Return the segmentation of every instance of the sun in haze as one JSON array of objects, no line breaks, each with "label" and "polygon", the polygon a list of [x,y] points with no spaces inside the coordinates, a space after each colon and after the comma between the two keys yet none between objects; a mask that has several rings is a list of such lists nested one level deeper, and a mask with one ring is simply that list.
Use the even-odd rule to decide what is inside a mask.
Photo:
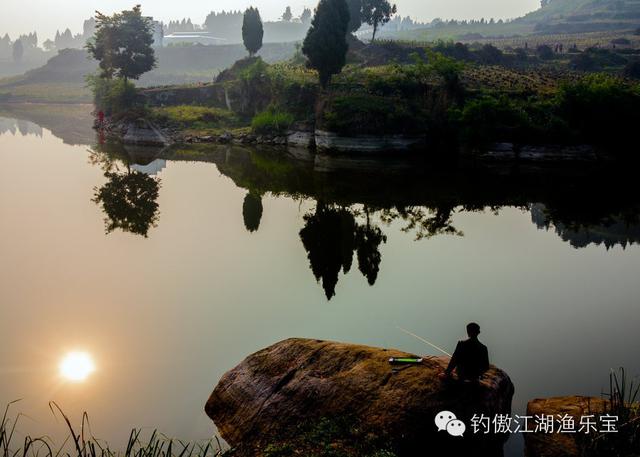
[{"label": "sun in haze", "polygon": [[59,372],[61,377],[69,381],[78,382],[85,381],[95,370],[95,365],[91,355],[86,352],[74,351],[66,354],[61,361],[59,365]]}]

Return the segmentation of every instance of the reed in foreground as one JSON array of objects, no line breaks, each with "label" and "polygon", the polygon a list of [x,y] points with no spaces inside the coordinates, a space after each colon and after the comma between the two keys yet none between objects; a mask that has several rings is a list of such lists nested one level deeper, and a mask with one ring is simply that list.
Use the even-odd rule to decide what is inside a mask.
[{"label": "reed in foreground", "polygon": [[22,413],[10,418],[10,410],[15,401],[6,406],[0,425],[0,457],[157,457],[215,457],[222,456],[224,452],[220,441],[216,438],[202,442],[185,442],[167,437],[155,430],[147,438],[143,438],[141,429],[133,429],[130,433],[125,450],[112,450],[108,444],[94,437],[90,430],[87,412],[83,414],[80,428],[76,431],[68,417],[55,402],[51,402],[49,406],[54,416],[61,416],[67,427],[69,434],[59,446],[48,436],[36,437],[26,436],[19,443],[15,433]]},{"label": "reed in foreground", "polygon": [[640,383],[638,379],[629,379],[623,367],[616,372],[612,370],[609,377],[609,391],[603,394],[606,400],[604,413],[617,417],[618,421],[618,431],[614,433],[598,433],[590,435],[582,445],[582,457],[635,457],[640,456]]}]

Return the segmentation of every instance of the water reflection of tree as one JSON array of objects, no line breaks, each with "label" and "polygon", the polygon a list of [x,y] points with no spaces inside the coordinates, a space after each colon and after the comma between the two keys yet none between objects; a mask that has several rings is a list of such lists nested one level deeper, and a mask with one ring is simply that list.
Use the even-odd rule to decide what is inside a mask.
[{"label": "water reflection of tree", "polygon": [[127,232],[147,237],[150,228],[155,227],[159,218],[159,206],[157,202],[161,181],[138,171],[131,169],[131,159],[126,149],[117,144],[106,143],[89,151],[89,162],[93,165],[101,168],[107,181],[103,186],[94,189],[94,196],[93,201],[100,206],[106,215],[105,220],[106,233],[110,233],[117,229]]},{"label": "water reflection of tree", "polygon": [[452,217],[454,210],[453,206],[444,205],[435,208],[417,207],[413,206],[409,207],[399,207],[381,210],[380,214],[381,220],[388,224],[396,220],[403,220],[406,224],[401,230],[406,233],[411,232],[415,232],[415,239],[419,240],[432,237],[436,235],[452,235],[463,236],[462,232],[453,226]]},{"label": "water reflection of tree", "polygon": [[318,202],[314,212],[304,216],[305,224],[300,233],[300,237],[307,254],[312,271],[317,281],[321,282],[327,298],[330,299],[334,296],[340,270],[345,274],[349,272],[352,266],[354,250],[357,255],[359,269],[370,285],[375,284],[381,260],[379,249],[380,244],[386,242],[386,237],[379,227],[371,224],[368,212],[366,224],[358,224],[355,217],[358,213],[348,208]]},{"label": "water reflection of tree", "polygon": [[366,225],[356,227],[355,240],[357,248],[358,265],[360,272],[364,275],[371,286],[375,284],[378,274],[381,261],[381,255],[379,249],[380,243],[386,243],[387,238],[379,227],[371,225],[370,218],[370,211],[365,207],[366,219]]},{"label": "water reflection of tree", "polygon": [[597,245],[603,244],[607,250],[617,245],[624,249],[629,245],[640,243],[640,213],[637,208],[623,207],[612,209],[601,210],[597,207],[590,211],[574,206],[565,211],[561,206],[552,207],[542,203],[530,204],[530,210],[532,221],[538,228],[548,230],[553,229],[562,240],[569,243],[574,249],[583,248],[592,244]]},{"label": "water reflection of tree", "polygon": [[108,180],[102,187],[95,189],[94,202],[101,206],[107,217],[105,218],[106,232],[110,233],[117,229],[146,237],[150,228],[156,226],[159,217],[158,210],[159,206],[157,202],[160,184],[157,180],[138,171],[129,171],[122,173],[106,171],[105,176]]},{"label": "water reflection of tree", "polygon": [[261,220],[263,211],[262,198],[260,194],[253,192],[248,192],[243,201],[243,218],[246,229],[250,232],[254,232],[258,230]]}]

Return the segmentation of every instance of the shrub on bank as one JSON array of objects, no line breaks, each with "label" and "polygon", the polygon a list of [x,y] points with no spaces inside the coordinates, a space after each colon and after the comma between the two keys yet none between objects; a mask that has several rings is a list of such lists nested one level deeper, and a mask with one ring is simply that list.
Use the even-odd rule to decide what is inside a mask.
[{"label": "shrub on bank", "polygon": [[410,105],[409,101],[405,99],[378,96],[370,94],[356,94],[340,95],[328,101],[323,116],[323,127],[332,132],[347,134],[386,134],[417,133],[425,129],[426,116],[419,107]]},{"label": "shrub on bank", "polygon": [[251,125],[253,132],[260,134],[284,134],[286,131],[295,120],[293,115],[287,112],[274,108],[270,108],[258,114],[252,119]]},{"label": "shrub on bank", "polygon": [[636,62],[632,62],[625,66],[624,71],[624,76],[635,79],[640,79],[640,61],[634,61]]},{"label": "shrub on bank", "polygon": [[623,155],[629,152],[628,146],[634,140],[637,114],[640,110],[640,86],[627,83],[617,78],[603,74],[591,74],[572,82],[565,82],[554,96],[535,95],[525,98],[510,97],[506,95],[484,94],[468,100],[463,107],[450,110],[450,119],[457,128],[462,143],[475,148],[485,148],[492,143],[504,141],[523,144],[592,144],[607,148],[612,153]]},{"label": "shrub on bank", "polygon": [[110,116],[118,114],[123,114],[130,110],[143,107],[143,103],[138,95],[135,85],[129,81],[122,78],[111,79],[102,77],[98,75],[91,75],[87,77],[87,84],[91,89],[93,94],[95,107],[97,111],[102,111],[105,115]]},{"label": "shrub on bank", "polygon": [[618,67],[627,63],[627,59],[618,54],[607,49],[591,48],[587,48],[583,53],[575,55],[571,60],[571,67],[580,71],[599,71],[608,67]]},{"label": "shrub on bank", "polygon": [[558,105],[559,113],[583,141],[610,147],[620,154],[625,153],[629,144],[635,139],[637,127],[637,116],[640,111],[640,87],[627,84],[614,77],[602,74],[595,74],[586,76],[577,82],[564,84],[561,88],[558,95]]},{"label": "shrub on bank", "polygon": [[497,98],[492,96],[484,96],[468,101],[460,110],[452,110],[451,115],[453,121],[459,125],[459,130],[462,142],[470,146],[482,148],[488,147],[491,143],[499,141],[507,141],[518,142],[524,138],[530,125],[530,118],[524,109],[506,96]]}]

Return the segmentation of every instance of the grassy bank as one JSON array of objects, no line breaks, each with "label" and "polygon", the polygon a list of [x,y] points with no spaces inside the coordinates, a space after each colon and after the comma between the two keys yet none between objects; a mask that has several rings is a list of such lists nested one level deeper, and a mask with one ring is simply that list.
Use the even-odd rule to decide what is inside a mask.
[{"label": "grassy bank", "polygon": [[66,83],[62,82],[52,83],[31,83],[27,84],[15,83],[11,80],[4,82],[0,81],[0,103],[4,102],[17,103],[91,103],[92,99],[90,90],[82,83]]},{"label": "grassy bank", "polygon": [[[634,113],[640,110],[640,83],[622,76],[620,65],[628,61],[608,51],[587,51],[578,54],[606,70],[593,72],[570,70],[566,56],[544,49],[504,52],[492,46],[467,47],[459,43],[437,42],[426,48],[393,43],[383,43],[356,54],[327,90],[321,90],[315,73],[294,62],[269,65],[259,59],[244,59],[223,73],[217,82],[206,86],[169,88],[153,92],[151,113],[156,121],[167,128],[197,136],[219,135],[225,132],[260,135],[282,135],[292,126],[325,130],[345,136],[370,135],[425,135],[430,145],[452,150],[462,148],[481,151],[498,141],[524,145],[570,145],[587,144],[609,148],[619,155],[630,156],[632,151],[623,147],[634,135]],[[376,64],[381,60],[393,60],[389,55],[398,57],[394,63]]]},{"label": "grassy bank", "polygon": [[236,134],[247,131],[248,127],[238,115],[232,111],[220,108],[188,105],[177,105],[179,106],[159,107],[155,107],[150,110],[150,116],[154,121],[168,129],[179,131],[186,136],[197,136],[220,135],[225,132],[230,131]]}]

